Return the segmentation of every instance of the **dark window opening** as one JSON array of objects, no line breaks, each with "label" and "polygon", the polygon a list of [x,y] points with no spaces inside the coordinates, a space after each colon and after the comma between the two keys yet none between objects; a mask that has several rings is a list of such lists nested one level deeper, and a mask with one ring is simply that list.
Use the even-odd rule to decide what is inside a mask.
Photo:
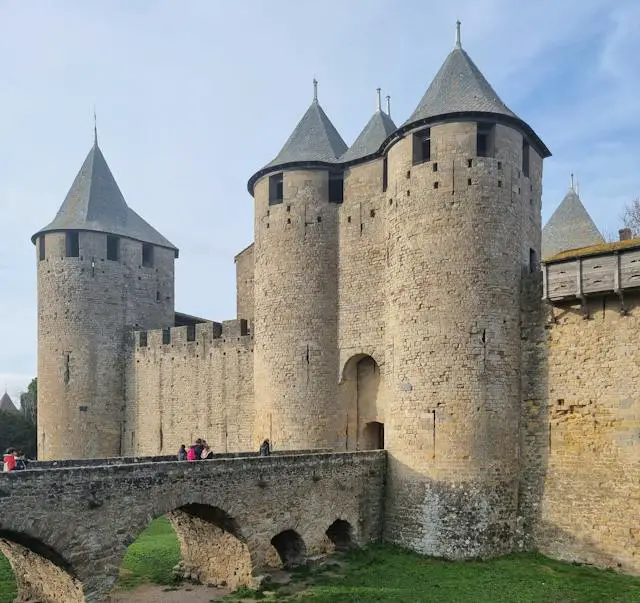
[{"label": "dark window opening", "polygon": [[368,450],[384,449],[384,424],[379,422],[374,421],[366,424],[363,430],[363,440],[361,447]]},{"label": "dark window opening", "polygon": [[79,232],[67,232],[65,236],[65,253],[66,257],[79,257]]},{"label": "dark window opening", "polygon": [[376,213],[375,209],[371,209],[370,212],[370,217],[373,218],[375,217]]},{"label": "dark window opening", "polygon": [[291,205],[287,205],[286,208],[286,210],[289,214],[291,210]]},{"label": "dark window opening", "polygon": [[439,182],[437,181],[433,183],[433,187],[434,189],[438,189],[439,187]]},{"label": "dark window opening", "polygon": [[470,178],[468,178],[468,185],[471,186],[472,184],[472,179]]},{"label": "dark window opening", "polygon": [[154,261],[154,249],[153,245],[149,244],[142,244],[142,265],[145,267],[153,267]]},{"label": "dark window opening", "polygon": [[46,257],[45,236],[43,235],[38,239],[38,243],[39,261],[43,261]]},{"label": "dark window opening", "polygon": [[503,162],[499,161],[498,160],[497,165],[498,170],[501,170],[502,168],[502,163]]},{"label": "dark window opening", "polygon": [[472,168],[473,164],[473,160],[472,159],[468,159],[467,166],[468,164],[468,168]]},{"label": "dark window opening", "polygon": [[142,331],[139,335],[139,343],[140,347],[147,347],[148,343],[148,335],[146,331]]},{"label": "dark window opening", "polygon": [[287,220],[287,224],[291,224],[291,220],[289,217]]},{"label": "dark window opening", "polygon": [[115,261],[119,261],[120,241],[119,237],[107,235],[107,260]]},{"label": "dark window opening", "polygon": [[480,157],[493,157],[495,152],[494,145],[494,140],[495,126],[494,124],[479,122],[477,125],[477,155]]},{"label": "dark window opening", "polygon": [[164,328],[162,334],[162,341],[163,345],[166,345],[171,343],[171,332],[169,328]]},{"label": "dark window opening", "polygon": [[413,139],[413,163],[414,165],[423,163],[431,160],[431,151],[430,128],[427,128],[414,134]]},{"label": "dark window opening", "polygon": [[530,248],[529,253],[529,269],[530,273],[534,273],[537,269],[537,256],[536,251],[532,248]]},{"label": "dark window opening", "polygon": [[530,169],[530,146],[527,142],[523,140],[522,153],[522,172],[525,177],[529,177]]},{"label": "dark window opening", "polygon": [[283,173],[279,173],[269,177],[269,204],[272,205],[284,202],[283,201]]},{"label": "dark window opening", "polygon": [[343,174],[329,174],[329,203],[335,203],[340,204],[343,202],[344,186]]},{"label": "dark window opening", "polygon": [[437,162],[433,162],[432,166],[432,170],[433,172],[437,172],[438,170],[438,164]]},{"label": "dark window opening", "polygon": [[156,291],[156,302],[160,302],[161,298],[160,293],[159,291]]},{"label": "dark window opening", "polygon": [[321,216],[317,216],[317,222],[320,223],[322,222],[322,218]]},{"label": "dark window opening", "polygon": [[383,159],[382,170],[383,168],[382,181],[382,192],[386,192],[388,184],[388,161],[386,155]]},{"label": "dark window opening", "polygon": [[350,223],[351,223],[351,216],[348,216],[347,218],[347,222]]},{"label": "dark window opening", "polygon": [[502,185],[502,181],[500,180],[498,180],[498,187],[500,187],[501,189]]},{"label": "dark window opening", "polygon": [[195,341],[196,337],[196,329],[195,324],[191,324],[193,325],[187,325],[187,341]]}]

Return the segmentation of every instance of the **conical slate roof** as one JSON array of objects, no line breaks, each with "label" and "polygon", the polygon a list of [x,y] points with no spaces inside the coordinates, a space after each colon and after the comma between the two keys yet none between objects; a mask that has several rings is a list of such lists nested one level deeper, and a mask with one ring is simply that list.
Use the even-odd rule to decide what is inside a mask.
[{"label": "conical slate roof", "polygon": [[276,157],[264,167],[266,168],[295,162],[316,161],[334,163],[347,150],[347,146],[338,132],[316,99],[315,98]]},{"label": "conical slate roof", "polygon": [[0,411],[3,411],[13,413],[18,413],[20,412],[16,407],[6,391],[0,399]]},{"label": "conical slate roof", "polygon": [[168,248],[174,249],[177,255],[177,248],[152,227],[127,205],[96,141],[85,160],[56,216],[52,222],[32,236],[33,242],[41,233],[64,230],[80,230],[109,233]]},{"label": "conical slate roof", "polygon": [[544,258],[552,256],[562,251],[605,243],[604,239],[598,230],[574,189],[571,188],[544,227],[542,233],[542,257]]},{"label": "conical slate roof", "polygon": [[377,152],[382,144],[388,137],[393,132],[397,129],[391,117],[379,109],[371,118],[355,141],[341,158],[341,161],[346,162],[361,158]]},{"label": "conical slate roof", "polygon": [[500,99],[489,83],[469,56],[460,45],[456,45],[443,64],[415,110],[404,125],[423,119],[452,113],[467,112],[484,112],[503,115],[511,117],[517,117]]}]

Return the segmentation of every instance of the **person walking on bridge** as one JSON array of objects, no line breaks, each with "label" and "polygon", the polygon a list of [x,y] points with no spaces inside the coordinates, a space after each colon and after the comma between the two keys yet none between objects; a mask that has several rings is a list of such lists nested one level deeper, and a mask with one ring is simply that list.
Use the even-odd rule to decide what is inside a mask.
[{"label": "person walking on bridge", "polygon": [[182,444],[180,447],[179,452],[178,450],[177,458],[179,461],[183,461],[187,460],[187,452],[185,444]]},{"label": "person walking on bridge", "polygon": [[261,445],[259,451],[259,456],[264,457],[270,456],[270,443],[269,439],[265,439]]}]

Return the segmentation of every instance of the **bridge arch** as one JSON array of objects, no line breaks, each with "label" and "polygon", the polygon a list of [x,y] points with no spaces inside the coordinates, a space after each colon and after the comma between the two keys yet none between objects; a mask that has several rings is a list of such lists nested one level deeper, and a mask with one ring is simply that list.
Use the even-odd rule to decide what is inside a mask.
[{"label": "bridge arch", "polygon": [[197,582],[235,588],[239,586],[252,584],[253,561],[248,542],[237,520],[223,509],[214,503],[198,502],[166,501],[158,506],[143,525],[138,524],[130,533],[136,538],[128,537],[126,544],[131,544],[146,528],[152,520],[165,515],[175,531],[180,547],[180,566],[182,575]]},{"label": "bridge arch", "polygon": [[284,568],[289,569],[297,567],[305,564],[307,557],[307,549],[304,541],[298,532],[292,529],[287,529],[275,535],[271,540],[271,544],[275,549]]},{"label": "bridge arch", "polygon": [[25,533],[0,528],[0,551],[8,560],[12,568],[17,585],[19,601],[40,601],[44,603],[56,603],[63,601],[70,603],[84,603],[85,597],[82,584],[77,578],[71,565],[54,549],[40,540]]},{"label": "bridge arch", "polygon": [[348,521],[341,519],[336,519],[328,528],[325,533],[332,545],[334,551],[345,551],[350,549],[354,546],[353,535],[353,527]]}]

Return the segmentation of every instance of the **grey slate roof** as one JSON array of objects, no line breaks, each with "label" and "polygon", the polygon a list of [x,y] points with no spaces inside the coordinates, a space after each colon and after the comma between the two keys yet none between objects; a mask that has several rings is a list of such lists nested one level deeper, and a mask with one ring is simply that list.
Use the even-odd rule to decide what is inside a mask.
[{"label": "grey slate roof", "polygon": [[64,230],[82,230],[109,233],[168,248],[174,249],[177,255],[177,248],[151,226],[127,205],[99,147],[96,142],[87,156],[54,220],[32,236],[33,242],[41,233]]},{"label": "grey slate roof", "polygon": [[295,162],[308,161],[318,161],[330,163],[337,162],[338,158],[347,150],[347,146],[340,135],[327,116],[316,99],[312,103],[276,157],[264,167],[266,168]]},{"label": "grey slate roof", "polygon": [[0,399],[0,411],[2,411],[19,414],[20,412],[14,404],[9,395],[5,392],[3,396]]},{"label": "grey slate roof", "polygon": [[355,160],[372,154],[378,151],[381,145],[388,137],[392,133],[397,129],[395,124],[391,118],[381,110],[377,110],[371,118],[355,141],[340,159],[344,162]]},{"label": "grey slate roof", "polygon": [[446,59],[415,110],[404,125],[423,119],[451,113],[464,112],[484,112],[501,114],[511,117],[517,117],[501,100],[469,56],[460,46],[456,46]]},{"label": "grey slate roof", "polygon": [[554,255],[562,251],[604,243],[604,239],[593,222],[575,190],[570,189],[542,230],[542,257],[546,258]]}]

